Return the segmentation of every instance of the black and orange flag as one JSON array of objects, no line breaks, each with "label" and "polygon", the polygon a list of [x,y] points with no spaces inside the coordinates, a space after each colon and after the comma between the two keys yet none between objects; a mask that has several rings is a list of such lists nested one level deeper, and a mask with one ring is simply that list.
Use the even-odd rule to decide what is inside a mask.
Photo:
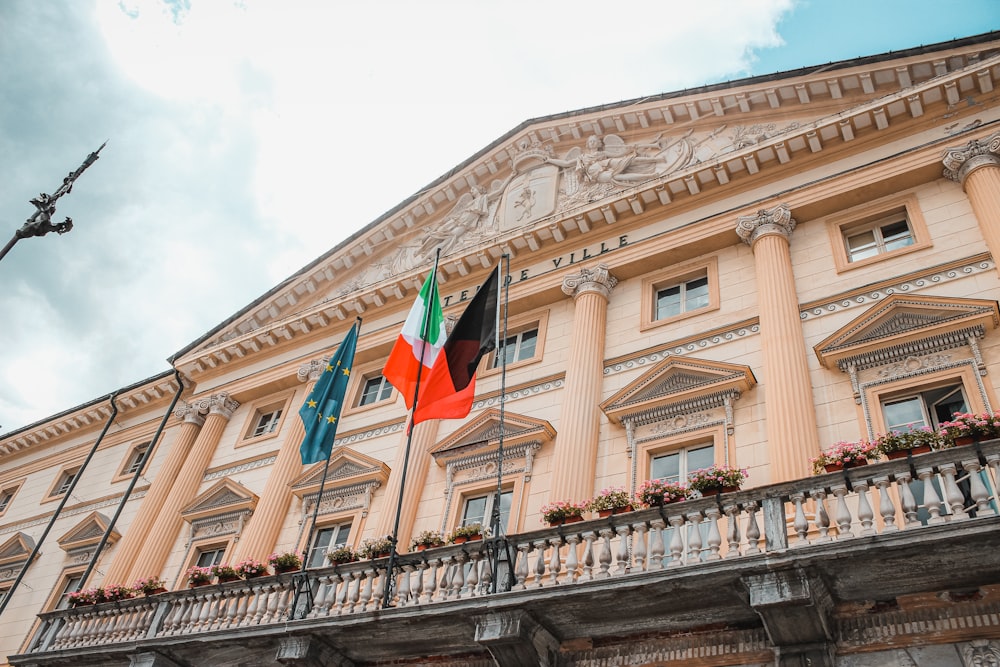
[{"label": "black and orange flag", "polygon": [[414,424],[430,419],[447,419],[464,418],[470,412],[475,392],[475,373],[482,357],[496,349],[497,325],[497,310],[499,290],[499,264],[473,298],[448,337],[427,378],[421,381],[416,408],[413,418]]}]

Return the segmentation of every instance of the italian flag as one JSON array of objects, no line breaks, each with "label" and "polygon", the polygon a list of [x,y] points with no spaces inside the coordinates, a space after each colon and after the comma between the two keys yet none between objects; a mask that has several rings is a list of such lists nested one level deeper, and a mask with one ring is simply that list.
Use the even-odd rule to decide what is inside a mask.
[{"label": "italian flag", "polygon": [[436,282],[436,271],[432,271],[425,281],[415,303],[411,309],[383,370],[383,377],[401,393],[408,409],[412,408],[417,382],[418,370],[423,363],[422,381],[426,379],[446,341],[447,335]]}]

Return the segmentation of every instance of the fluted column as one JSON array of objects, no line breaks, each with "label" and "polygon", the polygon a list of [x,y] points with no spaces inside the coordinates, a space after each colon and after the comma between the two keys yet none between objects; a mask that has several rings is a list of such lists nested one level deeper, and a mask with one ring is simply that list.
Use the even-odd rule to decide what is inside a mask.
[{"label": "fluted column", "polygon": [[[299,414],[289,415],[293,422],[286,437],[279,449],[276,459],[269,472],[266,483],[257,505],[230,560],[233,564],[248,558],[262,560],[272,551],[277,541],[291,502],[290,484],[302,471],[300,447],[305,435],[305,429]],[[315,383],[325,369],[329,357],[305,363],[299,368],[297,376],[300,381]]]},{"label": "fluted column", "polygon": [[738,218],[736,232],[753,250],[758,289],[760,329],[765,377],[765,402],[766,430],[771,468],[771,483],[808,477],[811,473],[810,460],[820,452],[813,397],[790,252],[790,236],[796,224],[785,204],[774,208]]},{"label": "fluted column", "polygon": [[231,399],[228,394],[221,392],[192,402],[192,407],[202,414],[208,413],[204,423],[179,473],[173,481],[172,487],[152,527],[150,538],[146,540],[131,571],[130,580],[143,576],[162,575],[162,571],[170,550],[183,524],[181,510],[193,500],[201,483],[204,473],[218,444],[225,427],[239,403]]},{"label": "fluted column", "polygon": [[610,274],[607,266],[601,264],[592,269],[584,269],[565,278],[562,287],[563,291],[574,298],[575,308],[559,422],[559,428],[553,460],[553,478],[550,496],[551,500],[585,500],[593,495],[599,434],[601,394],[606,333],[607,307],[611,293],[618,280]]},{"label": "fluted column", "polygon": [[982,234],[990,252],[994,259],[997,270],[1000,272],[1000,131],[984,139],[971,141],[963,147],[948,149],[942,161],[945,167],[944,176],[961,184],[968,197]]},{"label": "fluted column", "polygon": [[162,511],[165,501],[204,422],[197,409],[190,405],[183,405],[175,410],[174,415],[182,421],[179,434],[171,446],[166,458],[153,479],[135,517],[115,549],[113,559],[106,572],[104,583],[130,585],[133,580],[128,578],[141,548],[148,538],[153,523]]},{"label": "fluted column", "polygon": [[[431,452],[437,440],[440,421],[435,419],[422,422],[416,425],[413,432],[399,521],[398,542],[398,551],[404,551],[409,546],[418,507],[424,488],[431,460]],[[394,526],[405,455],[405,435],[391,470],[382,508],[377,520],[375,536],[391,535]]]}]

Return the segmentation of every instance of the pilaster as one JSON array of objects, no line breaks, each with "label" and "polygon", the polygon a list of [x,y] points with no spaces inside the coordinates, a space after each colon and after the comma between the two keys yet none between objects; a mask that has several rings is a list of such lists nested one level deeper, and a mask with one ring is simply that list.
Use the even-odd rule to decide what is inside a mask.
[{"label": "pilaster", "polygon": [[204,424],[180,470],[176,477],[165,479],[172,485],[160,511],[156,517],[150,533],[155,539],[146,540],[131,571],[128,581],[144,576],[162,575],[162,570],[168,555],[183,524],[181,509],[194,498],[201,483],[204,473],[218,444],[225,427],[239,403],[231,399],[228,394],[222,392],[193,401],[190,406],[200,415],[207,414]]},{"label": "pilaster", "polygon": [[806,347],[801,325],[789,244],[796,223],[787,206],[783,205],[738,219],[736,232],[753,250],[758,289],[760,328],[765,377],[765,409],[768,446],[772,474],[771,483],[808,477],[811,473],[810,460],[820,452]]},{"label": "pilaster", "polygon": [[575,300],[575,309],[557,437],[553,465],[553,481],[550,496],[552,500],[578,500],[590,497],[593,491],[599,435],[601,394],[606,333],[607,307],[611,293],[618,281],[603,263],[591,269],[583,269],[566,277],[563,282],[562,290]]},{"label": "pilaster", "polygon": [[187,403],[174,410],[174,416],[182,422],[179,433],[172,444],[165,460],[157,471],[141,503],[136,516],[115,549],[113,558],[106,572],[104,583],[129,585],[134,579],[129,577],[139,553],[146,542],[155,521],[160,514],[174,482],[177,478],[204,422],[199,410]]},{"label": "pilaster", "polygon": [[[961,184],[969,200],[985,241],[994,259],[1000,258],[1000,132],[997,132],[981,140],[972,140],[962,147],[948,149],[942,160],[945,177]],[[996,267],[1000,272],[1000,262]]]}]

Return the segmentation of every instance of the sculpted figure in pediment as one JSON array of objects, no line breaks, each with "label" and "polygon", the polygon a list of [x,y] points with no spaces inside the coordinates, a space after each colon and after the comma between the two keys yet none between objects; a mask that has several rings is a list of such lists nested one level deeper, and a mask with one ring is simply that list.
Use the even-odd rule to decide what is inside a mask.
[{"label": "sculpted figure in pediment", "polygon": [[691,155],[690,132],[674,140],[664,139],[658,134],[651,142],[628,144],[617,135],[609,134],[602,138],[595,135],[588,138],[585,148],[573,148],[562,158],[550,158],[549,162],[572,172],[575,181],[582,187],[592,184],[612,184],[626,185],[647,180],[682,166]]}]

